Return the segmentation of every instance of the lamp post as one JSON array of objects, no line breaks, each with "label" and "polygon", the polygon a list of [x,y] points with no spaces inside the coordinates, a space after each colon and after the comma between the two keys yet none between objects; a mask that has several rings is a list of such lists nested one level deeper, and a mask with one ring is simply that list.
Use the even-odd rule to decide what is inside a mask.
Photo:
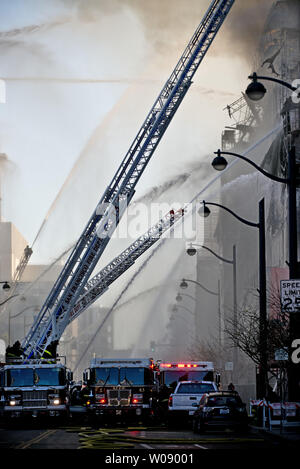
[{"label": "lamp post", "polygon": [[[296,174],[297,168],[294,145],[288,153],[288,177],[287,182],[289,189],[289,268],[291,280],[300,278],[300,270],[298,261],[297,240],[297,202],[296,198],[297,176]],[[257,79],[265,80],[277,83],[287,88],[295,93],[298,89],[289,83],[272,77],[258,76],[255,72],[247,78],[252,80],[247,89],[246,93],[250,99],[257,101],[263,98],[266,92],[264,86]],[[299,365],[290,362],[288,373],[288,393],[290,401],[295,401],[300,398]],[[300,320],[296,313],[290,313],[290,340],[292,345],[294,339],[299,339],[300,335]],[[297,93],[296,98],[299,99],[299,93]]]},{"label": "lamp post", "polygon": [[265,241],[265,221],[264,198],[259,203],[259,219],[258,223],[249,221],[241,217],[227,207],[216,203],[203,201],[203,209],[198,212],[205,217],[209,216],[210,211],[207,205],[216,206],[223,209],[232,215],[242,223],[251,227],[255,227],[259,229],[259,304],[260,316],[259,327],[260,335],[259,339],[260,349],[260,358],[261,366],[259,376],[258,388],[257,390],[258,398],[262,398],[266,397],[267,371],[267,336],[266,338],[267,330],[266,326],[267,320],[266,289],[266,264]]},{"label": "lamp post", "polygon": [[[205,249],[216,257],[216,258],[225,263],[232,265],[233,269],[233,311],[234,327],[235,333],[237,330],[237,266],[236,249],[236,245],[233,245],[233,252],[232,259],[227,259],[217,254],[213,250],[206,246],[195,243],[191,243],[187,249],[187,254],[191,256],[195,255],[196,251],[195,246]],[[238,359],[237,352],[237,348],[235,344],[234,351],[234,361],[237,367]]]},{"label": "lamp post", "polygon": [[216,170],[221,171],[225,169],[227,165],[227,160],[221,155],[228,155],[237,157],[248,163],[266,177],[276,182],[287,184],[289,189],[289,257],[290,277],[291,279],[299,277],[299,268],[297,260],[297,203],[296,199],[297,179],[297,169],[295,148],[294,145],[288,153],[288,177],[286,178],[278,177],[265,171],[255,163],[246,157],[237,153],[222,151],[220,149],[214,153],[218,156],[213,159],[212,165]]},{"label": "lamp post", "polygon": [[[289,196],[288,198],[289,238],[289,267],[290,279],[296,279],[300,277],[298,258],[297,225],[297,167],[295,145],[288,152],[288,178],[278,177],[265,171],[249,159],[242,155],[235,153],[218,150],[215,154],[217,155],[213,160],[212,165],[215,169],[220,171],[225,169],[227,165],[227,160],[221,155],[228,155],[237,157],[248,163],[265,176],[270,179],[276,182],[287,184]],[[289,387],[289,400],[295,400],[299,399],[298,368],[296,364],[291,364],[288,375]],[[300,337],[300,322],[295,313],[291,313],[290,320],[290,337],[291,343],[296,339]]]},{"label": "lamp post", "polygon": [[[296,198],[297,180],[297,167],[295,146],[294,145],[288,153],[288,178],[278,178],[264,171],[248,159],[248,162],[254,166],[266,176],[278,182],[287,184],[289,189],[289,259],[290,279],[294,279],[299,278],[300,275],[297,254],[297,202]],[[265,80],[277,83],[289,89],[294,92],[298,89],[289,83],[272,77],[260,76],[254,73],[248,77],[252,81],[247,88],[246,93],[249,98],[255,101],[262,99],[267,91],[263,85],[257,79]],[[241,155],[233,154],[236,156],[241,157]]]},{"label": "lamp post", "polygon": [[190,282],[195,284],[201,288],[201,289],[210,294],[218,297],[218,318],[219,326],[218,324],[219,330],[219,345],[221,345],[221,313],[220,292],[220,282],[218,279],[218,288],[217,292],[211,290],[206,287],[197,281],[189,279],[182,279],[180,286],[183,290],[184,289],[188,288],[188,283],[186,282]]}]

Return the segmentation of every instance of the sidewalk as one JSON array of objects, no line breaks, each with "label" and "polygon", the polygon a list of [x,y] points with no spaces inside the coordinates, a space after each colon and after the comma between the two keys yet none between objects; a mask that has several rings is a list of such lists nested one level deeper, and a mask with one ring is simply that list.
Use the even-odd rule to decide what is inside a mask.
[{"label": "sidewalk", "polygon": [[275,439],[279,441],[283,441],[291,443],[292,445],[296,444],[300,442],[300,427],[287,427],[283,428],[277,427],[272,427],[272,430],[266,429],[252,425],[250,425],[250,428],[254,431],[262,433],[266,435],[268,435]]}]

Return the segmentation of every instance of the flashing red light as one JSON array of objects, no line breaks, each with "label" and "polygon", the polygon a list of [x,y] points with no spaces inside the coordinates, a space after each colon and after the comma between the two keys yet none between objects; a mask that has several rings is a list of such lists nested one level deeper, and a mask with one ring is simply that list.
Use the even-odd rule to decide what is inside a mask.
[{"label": "flashing red light", "polygon": [[197,367],[199,365],[195,364],[194,363],[193,367]]},{"label": "flashing red light", "polygon": [[177,364],[178,368],[182,368],[185,367],[185,364],[178,364],[178,366]]},{"label": "flashing red light", "polygon": [[106,399],[105,398],[101,398],[103,399],[100,399],[99,403],[100,401],[100,404],[105,404],[106,403]]},{"label": "flashing red light", "polygon": [[170,368],[172,365],[168,363],[163,363],[165,364],[161,364],[161,368],[162,367]]},{"label": "flashing red light", "polygon": [[136,404],[140,401],[137,399],[133,399],[132,402],[134,404]]},{"label": "flashing red light", "polygon": [[189,368],[193,365],[190,364],[185,365]]}]

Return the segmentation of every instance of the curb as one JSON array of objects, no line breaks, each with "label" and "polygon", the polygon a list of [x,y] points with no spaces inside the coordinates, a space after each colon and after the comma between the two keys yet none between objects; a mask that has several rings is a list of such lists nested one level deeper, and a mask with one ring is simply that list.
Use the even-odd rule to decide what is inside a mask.
[{"label": "curb", "polygon": [[261,433],[269,436],[279,441],[283,441],[288,442],[291,444],[296,445],[294,444],[299,444],[300,440],[300,435],[298,441],[290,438],[289,437],[288,435],[279,434],[274,432],[267,429],[263,429],[262,427],[258,427],[251,425],[249,425],[249,427],[259,433]]}]

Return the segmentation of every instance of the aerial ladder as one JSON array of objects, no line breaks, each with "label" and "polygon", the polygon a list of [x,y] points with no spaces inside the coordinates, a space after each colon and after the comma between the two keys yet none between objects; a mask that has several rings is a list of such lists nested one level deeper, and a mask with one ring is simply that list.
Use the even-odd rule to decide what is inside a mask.
[{"label": "aerial ladder", "polygon": [[88,222],[82,234],[79,238],[29,332],[22,343],[22,348],[27,358],[43,356],[48,346],[57,340],[61,333],[58,326],[73,308],[83,293],[86,285],[112,235],[135,192],[135,188],[160,141],[192,83],[193,77],[233,5],[234,0],[213,0],[178,62],[147,116],[117,171]]},{"label": "aerial ladder", "polygon": [[61,325],[59,323],[60,336],[64,331],[66,326],[90,306],[104,294],[112,283],[116,280],[135,263],[136,260],[158,241],[160,240],[163,234],[167,231],[179,220],[183,218],[184,214],[184,208],[177,211],[171,210],[168,214],[135,241],[120,254],[116,257],[103,269],[89,280],[84,288],[84,292],[79,298],[72,310],[69,311]]},{"label": "aerial ladder", "polygon": [[141,256],[161,238],[178,220],[183,219],[185,212],[184,208],[176,211],[172,210],[168,213],[154,225],[145,233],[138,238],[128,247],[112,260],[112,261],[89,280],[84,288],[84,292],[79,298],[72,309],[60,317],[57,323],[57,331],[56,340],[59,340],[68,325],[81,314],[105,293],[112,284],[126,271],[134,264],[137,259]]}]

